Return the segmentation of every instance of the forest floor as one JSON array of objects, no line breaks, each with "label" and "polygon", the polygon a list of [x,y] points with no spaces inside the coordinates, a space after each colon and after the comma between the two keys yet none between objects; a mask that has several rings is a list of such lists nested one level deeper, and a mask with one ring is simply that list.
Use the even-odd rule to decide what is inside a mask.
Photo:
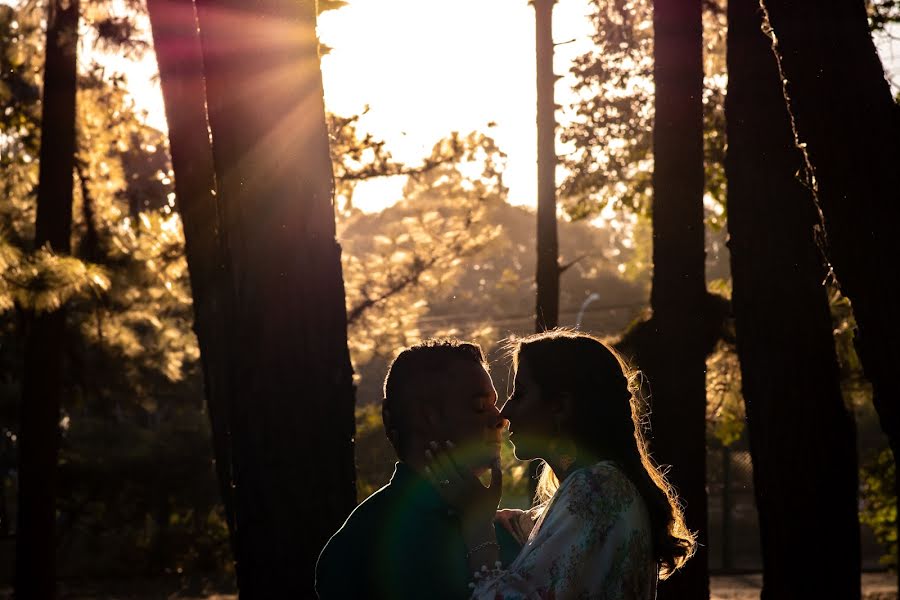
[{"label": "forest floor", "polygon": [[[754,574],[726,575],[715,575],[711,577],[711,600],[745,600],[758,599],[762,585],[762,574]],[[897,575],[892,573],[862,573],[862,600],[894,600],[898,599]]]},{"label": "forest floor", "polygon": [[[60,585],[59,600],[238,600],[234,593],[226,593],[203,590],[203,586],[195,584],[186,588],[174,580],[100,582],[77,584],[72,583]],[[755,600],[759,598],[762,578],[760,574],[742,574],[738,575],[714,575],[711,579],[711,600]],[[863,600],[898,600],[896,574],[887,573],[864,573],[862,577]],[[12,597],[10,586],[0,585],[0,599],[5,600]]]}]

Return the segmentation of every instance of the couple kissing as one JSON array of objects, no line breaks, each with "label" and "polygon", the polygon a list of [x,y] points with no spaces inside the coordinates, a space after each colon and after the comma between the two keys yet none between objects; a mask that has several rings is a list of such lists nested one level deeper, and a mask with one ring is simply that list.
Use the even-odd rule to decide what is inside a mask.
[{"label": "couple kissing", "polygon": [[[538,599],[591,598],[614,600],[649,600],[655,597],[658,579],[667,577],[692,556],[696,538],[686,527],[676,493],[648,455],[641,425],[644,416],[634,388],[635,374],[611,348],[590,334],[565,330],[553,330],[517,340],[512,348],[514,393],[500,406],[483,352],[477,344],[452,340],[429,340],[401,351],[390,365],[385,381],[382,412],[385,430],[399,458],[390,482],[361,503],[323,548],[316,567],[316,591],[322,600],[341,598],[400,599]],[[507,423],[518,460],[545,460],[531,510],[501,509],[500,444]]]}]

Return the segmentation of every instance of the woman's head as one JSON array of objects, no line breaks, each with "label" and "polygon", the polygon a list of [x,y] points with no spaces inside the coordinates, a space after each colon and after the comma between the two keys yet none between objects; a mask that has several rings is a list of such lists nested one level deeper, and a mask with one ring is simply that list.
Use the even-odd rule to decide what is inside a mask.
[{"label": "woman's head", "polygon": [[[580,463],[611,459],[621,467],[638,489],[648,508],[654,541],[654,549],[661,566],[661,576],[665,577],[686,561],[693,553],[695,544],[694,535],[687,529],[675,491],[649,456],[643,434],[644,408],[639,398],[639,374],[630,368],[614,350],[597,338],[582,332],[558,329],[519,339],[512,348],[515,375],[514,392],[501,414],[509,420],[517,457],[524,460],[537,458],[552,459],[553,452],[560,448],[577,455]],[[538,500],[547,501],[559,485],[553,472],[545,468],[538,487]]]},{"label": "woman's head", "polygon": [[512,354],[515,374],[514,393],[503,410],[504,416],[510,420],[518,458],[524,460],[547,457],[561,441],[574,442],[583,455],[590,455],[592,460],[620,458],[623,453],[633,451],[635,428],[628,369],[615,352],[598,339],[587,334],[564,330],[555,330],[526,337],[516,343]]}]

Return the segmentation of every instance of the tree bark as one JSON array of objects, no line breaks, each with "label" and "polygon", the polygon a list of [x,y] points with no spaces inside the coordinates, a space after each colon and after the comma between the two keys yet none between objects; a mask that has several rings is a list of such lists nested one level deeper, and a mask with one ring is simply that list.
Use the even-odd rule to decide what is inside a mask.
[{"label": "tree bark", "polygon": [[[795,175],[802,165],[802,156],[794,144],[778,71],[764,32],[758,0],[732,0],[728,5],[728,91],[726,99],[727,137],[728,224],[733,284],[733,302],[760,529],[763,564],[763,599],[790,598],[860,598],[860,549],[857,488],[858,482],[855,425],[843,401],[826,290],[822,283],[826,275],[814,234],[817,214],[811,193]],[[825,562],[815,548],[840,547],[840,556]],[[826,567],[828,577],[809,577]]]},{"label": "tree bark", "polygon": [[553,71],[552,13],[556,0],[533,0],[535,12],[536,34],[537,118],[537,149],[538,195],[537,208],[536,331],[541,332],[558,326],[560,267],[559,269],[556,206],[556,182],[555,178],[557,159],[555,151],[556,129],[554,91],[554,86],[557,78]]},{"label": "tree bark", "polygon": [[355,505],[353,385],[347,342],[345,301],[333,207],[333,185],[316,36],[315,1],[259,0],[250,4],[239,0],[202,0],[197,3],[222,227],[227,240],[226,259],[230,269],[235,316],[227,334],[228,393],[234,481],[238,585],[244,598],[313,597],[314,565],[320,549]]},{"label": "tree bark", "polygon": [[[57,465],[60,441],[59,423],[62,389],[61,377],[65,327],[65,308],[39,314],[26,314],[23,389],[19,436],[19,490],[16,544],[15,592],[17,597],[41,600],[55,598],[55,536]],[[77,0],[52,0],[48,7],[44,85],[42,99],[41,138],[35,236],[35,249],[48,245],[56,254],[69,254],[71,250],[73,187],[76,145],[75,135],[77,55],[79,8]]]},{"label": "tree bark", "polygon": [[707,304],[705,279],[703,113],[702,0],[656,0],[654,7],[654,55],[655,101],[653,199],[653,270],[651,299],[653,340],[639,352],[639,365],[649,378],[653,422],[652,451],[659,462],[673,465],[669,475],[684,502],[688,528],[699,533],[697,554],[684,568],[659,586],[660,598],[698,599],[710,596],[707,563],[707,522],[705,420],[706,405],[704,315]]},{"label": "tree bark", "polygon": [[216,470],[233,548],[234,515],[228,416],[228,372],[224,354],[226,338],[223,333],[229,327],[233,317],[228,304],[230,287],[223,257],[225,246],[219,223],[215,176],[208,127],[202,57],[194,5],[191,0],[147,0],[147,4],[167,118],[177,208],[181,216],[185,239],[185,251],[191,279],[194,315],[194,327],[201,353],[206,400],[211,426]]},{"label": "tree bark", "polygon": [[896,225],[900,219],[900,108],[894,101],[869,30],[864,0],[847,0],[840,2],[761,0],[777,39],[777,53],[787,86],[788,105],[794,118],[797,137],[805,146],[815,177],[818,205],[824,217],[828,253],[843,294],[850,299],[857,326],[855,345],[865,373],[873,388],[873,402],[896,459],[900,454],[900,388],[894,373],[900,361],[900,319],[896,309],[900,286],[900,271],[896,266]]}]

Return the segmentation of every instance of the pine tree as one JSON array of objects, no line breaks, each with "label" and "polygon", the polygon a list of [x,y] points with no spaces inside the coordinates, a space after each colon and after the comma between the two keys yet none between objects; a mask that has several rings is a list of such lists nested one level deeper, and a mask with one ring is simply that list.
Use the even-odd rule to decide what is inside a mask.
[{"label": "pine tree", "polygon": [[[22,402],[19,435],[19,507],[16,542],[15,590],[17,597],[43,600],[55,597],[55,532],[60,408],[62,391],[61,376],[63,362],[66,315],[64,307],[55,307],[43,312],[27,311]],[[46,51],[42,100],[40,163],[34,245],[38,249],[48,246],[52,252],[64,255],[71,252],[73,185],[76,146],[75,133],[78,24],[79,8],[78,0],[52,0],[49,4],[47,19]]]},{"label": "pine tree", "polygon": [[[855,424],[843,401],[821,256],[815,240],[816,211],[811,193],[796,176],[803,159],[795,146],[776,64],[763,31],[761,13],[756,0],[732,0],[728,5],[728,92],[726,96],[728,211],[733,287],[733,302],[762,547],[764,598],[860,598],[860,550],[857,490],[858,486]],[[823,567],[821,559],[811,548],[840,547],[840,559],[829,563],[827,578],[807,576]]]},{"label": "pine tree", "polygon": [[206,109],[206,91],[203,79],[203,64],[194,3],[182,0],[147,0],[147,10],[151,25],[167,119],[169,144],[175,183],[176,205],[183,223],[186,256],[190,272],[194,314],[194,326],[201,352],[206,400],[211,425],[216,469],[230,533],[234,528],[234,512],[231,485],[231,463],[226,393],[228,378],[223,355],[225,330],[230,320],[227,303],[229,296],[220,292],[228,288],[222,257],[224,241],[220,231],[215,178]]},{"label": "pine tree", "polygon": [[657,461],[673,465],[669,475],[684,502],[687,526],[698,533],[698,551],[682,570],[660,585],[660,598],[706,598],[709,594],[706,533],[707,522],[705,422],[706,410],[704,315],[707,305],[705,266],[703,113],[702,0],[656,0],[654,7],[654,66],[655,100],[653,196],[652,203],[653,253],[651,341],[638,349],[638,364],[650,380],[653,433],[650,447]]},{"label": "pine tree", "polygon": [[[893,97],[872,38],[864,0],[833,2],[761,0],[775,55],[785,86],[785,99],[794,121],[795,138],[805,154],[804,172],[821,214],[820,244],[833,266],[842,294],[850,300],[857,326],[855,346],[867,379],[872,383],[873,402],[895,458],[900,457],[900,392],[894,372],[900,359],[900,323],[895,302],[900,292],[900,270],[896,269],[895,225],[900,219],[900,169],[900,108]],[[897,15],[890,2],[880,2],[879,15]]]},{"label": "pine tree", "polygon": [[553,61],[554,47],[552,33],[552,13],[556,0],[533,0],[536,28],[536,45],[538,160],[537,167],[538,179],[537,219],[536,330],[540,332],[558,326],[560,272],[558,250],[556,206],[556,128],[554,88],[557,78],[553,71]]},{"label": "pine tree", "polygon": [[223,257],[230,273],[229,286],[219,293],[231,295],[235,314],[225,338],[225,363],[229,374],[228,399],[232,457],[238,585],[246,598],[311,597],[317,553],[355,504],[353,437],[354,426],[352,373],[347,346],[347,327],[339,245],[335,239],[332,175],[316,34],[316,2],[309,0],[288,3],[271,0],[252,3],[208,0],[197,3],[207,89],[207,101],[220,206],[220,227],[227,241]]}]

